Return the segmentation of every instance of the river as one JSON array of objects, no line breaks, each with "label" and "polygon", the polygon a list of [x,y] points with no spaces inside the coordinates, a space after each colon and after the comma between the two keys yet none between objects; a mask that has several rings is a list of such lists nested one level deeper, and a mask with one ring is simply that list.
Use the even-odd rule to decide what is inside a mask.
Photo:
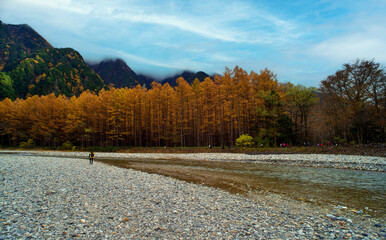
[{"label": "river", "polygon": [[269,192],[287,195],[292,198],[315,203],[316,204],[333,204],[364,211],[370,215],[383,218],[385,213],[386,191],[386,175],[382,172],[363,171],[325,168],[288,166],[267,164],[261,164],[250,162],[228,162],[193,160],[185,160],[171,159],[159,160],[102,159],[98,159],[98,161],[117,166],[173,177],[182,180],[198,184],[202,184],[223,189],[232,193],[237,193],[246,195],[254,194],[258,194],[262,192]]}]

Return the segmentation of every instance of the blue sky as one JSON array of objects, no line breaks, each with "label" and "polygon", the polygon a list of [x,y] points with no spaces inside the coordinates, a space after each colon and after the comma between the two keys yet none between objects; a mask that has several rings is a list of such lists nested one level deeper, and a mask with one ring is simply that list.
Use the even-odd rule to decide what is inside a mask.
[{"label": "blue sky", "polygon": [[290,82],[307,86],[318,86],[320,81],[341,68],[342,64],[352,62],[357,59],[372,59],[386,66],[386,1],[382,0],[317,0],[238,0],[234,1],[220,0],[100,0],[0,0],[0,20],[6,23],[17,24],[25,23],[31,26],[56,47],[72,47],[81,53],[86,60],[98,61],[105,58],[123,58],[135,72],[161,77],[172,75],[183,70],[204,71],[210,74],[224,72],[225,66],[232,68],[237,65],[248,71],[258,72],[266,67],[277,74],[279,82]]}]

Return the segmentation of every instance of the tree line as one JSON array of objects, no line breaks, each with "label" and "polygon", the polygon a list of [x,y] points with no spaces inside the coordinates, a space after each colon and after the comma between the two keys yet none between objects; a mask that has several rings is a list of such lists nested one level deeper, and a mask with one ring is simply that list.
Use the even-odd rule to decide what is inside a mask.
[{"label": "tree line", "polygon": [[[176,87],[155,82],[148,89],[139,85],[133,88],[116,88],[112,87],[108,90],[102,90],[98,93],[87,91],[71,98],[61,95],[32,96],[25,99],[7,100],[0,101],[0,132],[2,145],[17,146],[22,142],[33,141],[35,145],[52,147],[70,143],[82,147],[109,146],[131,146],[135,147],[154,146],[233,146],[237,138],[244,134],[252,136],[256,145],[275,146],[281,143],[289,143],[296,145],[326,141],[332,141],[365,143],[370,142],[384,142],[385,77],[384,72],[380,65],[371,61],[358,61],[353,64],[349,64],[322,82],[320,89],[278,82],[276,75],[268,69],[249,73],[237,66],[233,69],[226,68],[222,76],[217,75],[212,78],[208,77],[202,82],[195,80],[191,85],[182,78],[178,78]],[[359,72],[341,73],[366,66],[374,68]],[[378,74],[367,73],[376,70]],[[360,80],[355,79],[361,75]]]}]

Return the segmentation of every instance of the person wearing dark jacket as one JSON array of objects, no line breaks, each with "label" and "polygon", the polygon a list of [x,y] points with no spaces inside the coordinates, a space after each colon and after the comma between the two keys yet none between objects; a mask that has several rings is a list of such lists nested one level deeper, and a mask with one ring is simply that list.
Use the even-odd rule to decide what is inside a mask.
[{"label": "person wearing dark jacket", "polygon": [[89,155],[89,163],[92,164],[93,164],[94,157],[94,153],[92,150]]}]

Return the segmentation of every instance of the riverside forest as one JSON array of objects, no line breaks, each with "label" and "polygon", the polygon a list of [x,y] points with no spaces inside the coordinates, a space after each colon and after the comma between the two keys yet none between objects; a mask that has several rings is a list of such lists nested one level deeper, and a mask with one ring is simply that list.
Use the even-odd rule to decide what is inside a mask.
[{"label": "riverside forest", "polygon": [[236,65],[233,69],[225,67],[224,73],[210,76],[203,72],[183,74],[158,83],[145,76],[138,76],[122,61],[112,61],[89,66],[78,52],[70,48],[60,49],[53,47],[28,25],[13,25],[0,23],[0,145],[12,147],[61,147],[65,149],[94,147],[209,146],[278,146],[282,143],[294,145],[331,144],[364,144],[385,142],[385,112],[386,102],[385,71],[383,66],[373,60],[359,60],[345,64],[333,74],[325,78],[318,88],[295,85],[289,82],[279,82],[275,73],[266,68],[257,72],[248,72]]},{"label": "riverside forest", "polygon": [[177,87],[172,87],[168,84],[153,83],[149,89],[139,85],[133,88],[113,88],[97,92],[85,91],[77,96],[70,97],[52,94],[40,96],[36,95],[22,99],[18,98],[13,101],[7,98],[0,102],[0,126],[1,144],[12,146],[33,144],[37,146],[46,147],[75,145],[83,147],[102,146],[221,146],[234,145],[238,137],[247,135],[252,136],[251,144],[275,146],[282,142],[297,145],[330,141],[338,143],[350,142],[361,143],[384,142],[385,90],[385,76],[384,69],[373,61],[358,61],[352,64],[345,64],[342,69],[323,80],[319,89],[286,83],[279,83],[274,73],[267,69],[249,73],[237,66],[232,70],[227,68],[222,76],[208,77],[202,82],[196,80],[190,85],[181,76],[177,81]]}]

